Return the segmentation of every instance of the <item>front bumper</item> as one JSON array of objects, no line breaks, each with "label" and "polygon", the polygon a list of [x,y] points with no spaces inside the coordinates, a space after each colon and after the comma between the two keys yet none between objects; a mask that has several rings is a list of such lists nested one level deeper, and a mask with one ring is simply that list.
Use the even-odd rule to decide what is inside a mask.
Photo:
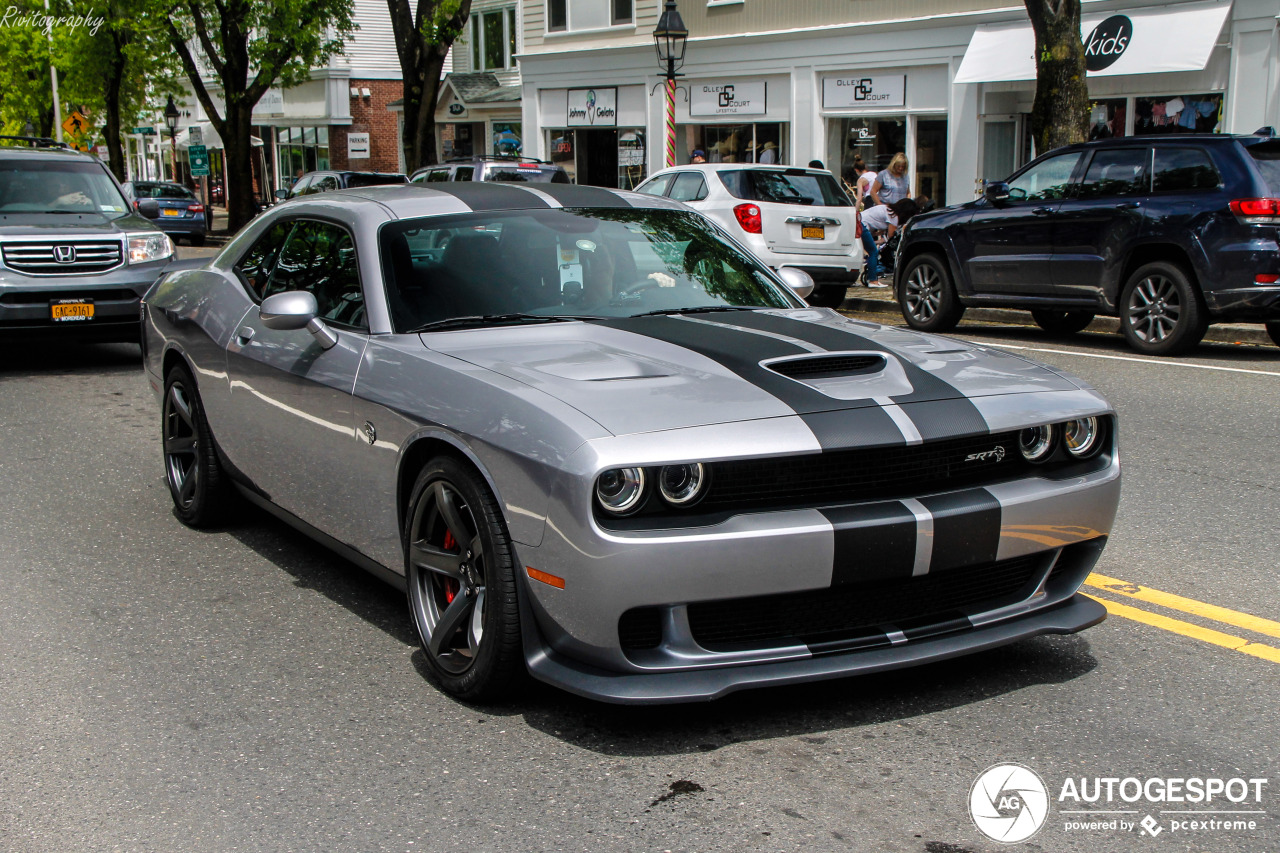
[{"label": "front bumper", "polygon": [[[46,336],[62,336],[133,341],[139,339],[141,298],[168,265],[168,259],[154,263],[123,266],[105,273],[77,276],[27,276],[8,270],[0,270],[0,332],[7,336],[33,335]],[[58,299],[89,299],[95,304],[93,319],[75,322],[54,322],[50,305]]]}]

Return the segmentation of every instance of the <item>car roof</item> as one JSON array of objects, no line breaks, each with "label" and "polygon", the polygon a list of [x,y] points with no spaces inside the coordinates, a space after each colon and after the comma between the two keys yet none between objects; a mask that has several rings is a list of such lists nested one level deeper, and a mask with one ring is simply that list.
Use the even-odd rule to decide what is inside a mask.
[{"label": "car roof", "polygon": [[478,212],[507,210],[569,208],[647,208],[688,210],[682,203],[649,195],[576,184],[543,184],[529,185],[501,182],[442,182],[431,184],[401,184],[341,190],[316,196],[301,196],[299,200],[339,201],[345,198],[377,202],[398,218],[403,218],[473,211]]},{"label": "car roof", "polygon": [[99,159],[86,153],[70,149],[41,147],[37,148],[15,145],[0,145],[0,156],[6,157],[20,157],[25,159],[44,160],[74,160],[89,161],[101,164]]}]

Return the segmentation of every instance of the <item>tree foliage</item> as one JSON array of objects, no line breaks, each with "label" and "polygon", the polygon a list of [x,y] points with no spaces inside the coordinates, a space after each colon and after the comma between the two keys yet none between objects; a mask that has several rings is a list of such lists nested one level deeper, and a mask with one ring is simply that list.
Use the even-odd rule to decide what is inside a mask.
[{"label": "tree foliage", "polygon": [[307,79],[309,68],[323,66],[342,49],[345,40],[354,30],[352,0],[183,0],[169,3],[171,14],[166,20],[169,39],[197,98],[223,142],[228,183],[229,228],[236,230],[256,213],[252,190],[251,129],[253,108],[269,88],[279,85],[286,87]]},{"label": "tree foliage", "polygon": [[1087,140],[1089,100],[1087,87],[1085,56],[1080,30],[1081,0],[1024,0],[1036,38],[1036,91],[1031,114],[1031,130],[1038,152],[1043,153],[1060,146]]},{"label": "tree foliage", "polygon": [[472,0],[387,0],[403,81],[403,116],[404,120],[403,151],[407,170],[411,172],[419,167],[437,162],[434,114],[444,62],[453,43],[462,35],[470,14]]}]

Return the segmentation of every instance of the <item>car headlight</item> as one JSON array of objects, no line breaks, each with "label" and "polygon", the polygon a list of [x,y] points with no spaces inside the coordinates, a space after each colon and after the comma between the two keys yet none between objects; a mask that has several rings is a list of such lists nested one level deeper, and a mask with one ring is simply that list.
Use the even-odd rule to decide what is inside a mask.
[{"label": "car headlight", "polygon": [[704,466],[700,463],[668,465],[663,467],[659,479],[659,489],[662,496],[669,504],[680,506],[691,504],[702,495],[706,481]]},{"label": "car headlight", "polygon": [[1064,426],[1064,442],[1070,454],[1075,458],[1084,459],[1094,454],[1101,447],[1101,429],[1098,417],[1084,417],[1067,422]]},{"label": "car headlight", "polygon": [[1054,448],[1054,428],[1048,424],[1024,429],[1019,433],[1019,447],[1024,458],[1033,463],[1045,462],[1050,456]]},{"label": "car headlight", "polygon": [[165,259],[171,257],[174,252],[174,246],[169,237],[162,233],[154,233],[128,234],[128,260],[131,264],[151,262]]},{"label": "car headlight", "polygon": [[612,514],[620,516],[629,514],[640,508],[645,490],[645,473],[643,468],[635,467],[609,469],[598,477],[596,485],[596,497],[602,507]]}]

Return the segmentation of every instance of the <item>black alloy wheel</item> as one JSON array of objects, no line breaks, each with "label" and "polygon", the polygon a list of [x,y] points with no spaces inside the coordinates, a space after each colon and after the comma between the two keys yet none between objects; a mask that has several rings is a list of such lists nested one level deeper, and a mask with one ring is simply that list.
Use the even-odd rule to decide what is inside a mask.
[{"label": "black alloy wheel", "polygon": [[513,552],[502,514],[490,490],[470,466],[452,457],[441,455],[426,465],[415,483],[407,509],[404,540],[409,607],[431,674],[446,692],[470,702],[488,702],[508,697],[517,687],[524,671],[515,585]]},{"label": "black alloy wheel", "polygon": [[1030,314],[1037,325],[1047,332],[1057,335],[1069,335],[1077,333],[1085,329],[1095,319],[1095,314],[1091,312],[1044,309],[1033,309]]},{"label": "black alloy wheel", "polygon": [[940,333],[955,329],[963,315],[965,308],[959,301],[945,260],[933,254],[922,254],[914,257],[909,261],[897,283],[897,296],[901,311],[909,326],[922,331]]},{"label": "black alloy wheel", "polygon": [[1155,355],[1179,355],[1195,347],[1203,337],[1207,329],[1206,313],[1187,273],[1179,266],[1166,262],[1152,262],[1141,267],[1130,276],[1121,293],[1120,308],[1121,330],[1130,346],[1140,352]]},{"label": "black alloy wheel", "polygon": [[225,520],[228,506],[229,490],[204,413],[199,395],[190,373],[184,366],[175,366],[167,373],[162,406],[162,440],[166,478],[174,504],[175,514],[187,525],[198,528],[213,526]]}]

